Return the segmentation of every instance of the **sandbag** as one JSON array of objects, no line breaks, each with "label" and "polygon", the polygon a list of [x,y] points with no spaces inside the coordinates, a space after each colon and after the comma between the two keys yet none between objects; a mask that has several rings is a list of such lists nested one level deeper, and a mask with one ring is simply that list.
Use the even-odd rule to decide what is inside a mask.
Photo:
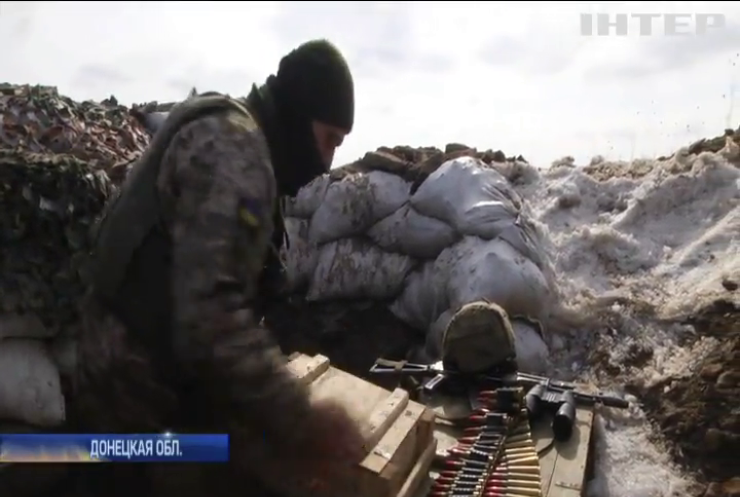
[{"label": "sandbag", "polygon": [[534,263],[541,270],[544,266],[544,260],[541,254],[542,250],[538,232],[533,223],[527,218],[520,216],[515,223],[504,227],[498,235],[498,238],[505,241]]},{"label": "sandbag", "polygon": [[443,250],[435,260],[427,262],[408,275],[404,283],[403,291],[391,305],[390,310],[394,315],[411,326],[426,332],[434,321],[450,306],[446,285],[456,254],[453,246]]},{"label": "sandbag", "polygon": [[374,225],[366,234],[380,247],[387,251],[400,253],[423,259],[433,259],[444,249],[456,242],[460,237],[453,228],[441,221],[420,214],[407,204]]},{"label": "sandbag", "polygon": [[476,237],[467,237],[443,251],[435,261],[425,264],[422,269],[411,274],[408,278],[402,293],[391,306],[391,311],[398,317],[413,326],[427,330],[443,311],[449,308],[457,309],[470,302],[485,300],[497,303],[512,315],[525,315],[537,320],[543,320],[549,308],[551,290],[547,281],[538,267],[503,240],[486,240]]},{"label": "sandbag", "polygon": [[367,174],[353,174],[330,184],[323,200],[312,217],[309,238],[313,244],[321,244],[361,234],[377,222],[401,207],[409,198],[410,184],[395,175],[379,171],[374,171]]},{"label": "sandbag", "polygon": [[299,190],[295,197],[286,199],[285,214],[288,217],[295,217],[305,219],[309,219],[318,209],[323,202],[330,184],[330,180],[329,175],[321,175]]},{"label": "sandbag", "polygon": [[451,308],[458,308],[467,303],[479,300],[487,300],[499,304],[511,315],[524,315],[543,322],[549,309],[551,290],[547,280],[539,268],[530,260],[522,255],[507,242],[500,239],[487,241],[476,237],[467,237],[451,248],[455,253],[453,258],[456,262],[452,265],[446,285]]},{"label": "sandbag", "polygon": [[478,159],[468,157],[464,157],[446,162],[425,180],[411,198],[411,204],[419,213],[444,221],[463,235],[474,235],[486,239],[491,239],[497,236],[503,229],[516,223],[521,205],[521,199],[501,174]]},{"label": "sandbag", "polygon": [[536,324],[524,318],[512,318],[511,322],[514,333],[517,362],[520,369],[532,373],[543,373],[548,369],[549,363],[549,349],[547,345],[544,341]]},{"label": "sandbag", "polygon": [[0,341],[0,419],[15,420],[42,427],[54,427],[62,424],[65,419],[65,404],[57,369],[45,346],[42,341],[23,339],[8,339]]},{"label": "sandbag", "polygon": [[309,284],[317,264],[318,260],[319,252],[317,247],[309,242],[309,221],[290,217],[285,219],[284,223],[289,242],[289,249],[283,246],[281,256],[284,262],[286,268],[287,284],[288,289],[292,291]]},{"label": "sandbag", "polygon": [[353,299],[366,298],[379,300],[392,298],[400,292],[404,279],[414,266],[414,262],[410,257],[398,254],[386,253],[371,243],[361,239],[350,238],[326,244],[319,248],[318,263],[306,298],[310,301],[333,299]]}]

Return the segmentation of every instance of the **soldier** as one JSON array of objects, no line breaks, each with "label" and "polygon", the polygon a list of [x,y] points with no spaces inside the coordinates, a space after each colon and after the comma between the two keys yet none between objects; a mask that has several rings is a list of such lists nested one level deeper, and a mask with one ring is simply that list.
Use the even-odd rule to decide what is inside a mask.
[{"label": "soldier", "polygon": [[272,243],[278,195],[290,195],[329,168],[335,151],[352,128],[354,116],[354,84],[345,59],[333,45],[323,40],[305,43],[281,59],[278,71],[259,88],[255,86],[244,104],[221,95],[196,96],[175,107],[127,178],[117,199],[110,204],[98,230],[90,288],[84,305],[74,409],[76,428],[84,432],[111,433],[183,432],[231,434],[231,462],[226,469],[168,469],[148,467],[141,471],[113,465],[109,471],[125,472],[128,485],[115,487],[107,480],[105,493],[134,491],[140,495],[213,495],[234,493],[255,495],[255,487],[244,488],[243,475],[252,476],[268,487],[288,473],[328,484],[337,482],[365,453],[363,436],[343,406],[331,401],[311,402],[307,390],[290,375],[280,350],[254,310],[261,295],[259,281],[267,255],[278,248]]}]

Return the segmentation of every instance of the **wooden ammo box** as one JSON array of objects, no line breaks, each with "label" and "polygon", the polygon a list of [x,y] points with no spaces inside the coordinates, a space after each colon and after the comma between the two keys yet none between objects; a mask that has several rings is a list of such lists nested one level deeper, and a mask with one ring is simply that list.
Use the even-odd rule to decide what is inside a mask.
[{"label": "wooden ammo box", "polygon": [[329,495],[324,491],[310,487],[306,482],[286,482],[284,491],[290,497],[411,497],[426,478],[436,450],[436,441],[434,437],[434,412],[423,405],[409,400],[408,393],[399,388],[392,392],[330,366],[328,358],[320,355],[312,357],[300,354],[290,356],[289,369],[311,387],[314,398],[335,398],[344,403],[365,431],[368,446],[373,448],[351,477],[351,488],[344,489],[341,495]]}]

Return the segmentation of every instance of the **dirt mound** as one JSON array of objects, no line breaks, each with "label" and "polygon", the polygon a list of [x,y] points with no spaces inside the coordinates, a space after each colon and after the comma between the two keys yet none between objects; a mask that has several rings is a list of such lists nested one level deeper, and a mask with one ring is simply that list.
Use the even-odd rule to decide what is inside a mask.
[{"label": "dirt mound", "polygon": [[625,177],[631,179],[638,179],[643,177],[650,173],[654,166],[652,160],[637,161],[628,162],[601,162],[593,163],[583,168],[584,173],[592,177],[598,181],[607,181],[612,178],[617,177]]},{"label": "dirt mound", "polygon": [[[723,482],[727,490],[733,485],[731,479],[740,475],[740,360],[740,307],[725,301],[718,301],[687,321],[694,325],[699,336],[713,337],[719,339],[719,346],[705,358],[697,375],[680,378],[668,378],[648,388],[643,397],[646,410],[659,426],[664,435],[675,443],[674,450],[677,459],[710,481]],[[734,493],[724,492],[721,485],[710,486],[706,495],[716,496],[729,494],[740,495],[740,486],[736,481]]]},{"label": "dirt mound", "polygon": [[726,129],[723,135],[708,139],[701,139],[689,146],[688,153],[693,154],[698,154],[704,152],[718,152],[726,146],[727,138],[731,138],[734,143],[740,145],[740,127],[736,130],[730,129]]},{"label": "dirt mound", "polygon": [[[682,172],[690,167],[690,162],[683,160],[690,155],[697,155],[705,152],[720,153],[732,163],[740,164],[740,130],[727,129],[723,135],[709,139],[701,139],[669,156],[658,157],[657,161],[672,161],[668,168],[675,172]],[[655,166],[655,161],[648,159],[639,159],[628,162],[624,161],[610,162],[599,156],[593,159],[591,163],[583,168],[584,172],[598,181],[606,181],[615,177],[623,177],[633,179],[639,179],[650,173]]]},{"label": "dirt mound", "polygon": [[420,147],[416,148],[408,146],[382,147],[373,152],[369,152],[362,158],[350,164],[331,170],[330,174],[331,180],[338,181],[349,175],[377,171],[388,172],[399,176],[412,183],[411,193],[415,192],[423,181],[446,161],[465,156],[473,156],[481,160],[486,164],[510,162],[527,162],[522,156],[512,157],[507,157],[501,150],[495,151],[489,149],[483,152],[463,144],[453,143],[447,145],[443,151],[434,147]]},{"label": "dirt mound", "polygon": [[[670,446],[676,460],[698,476],[699,480],[709,484],[705,492],[706,497],[740,496],[740,463],[737,456],[740,452],[740,306],[728,301],[719,300],[684,321],[694,326],[696,333],[692,341],[711,336],[719,342],[697,368],[698,374],[667,378],[646,387],[641,385],[628,385],[628,389],[640,399],[647,414],[665,438],[671,442]],[[637,350],[628,359],[631,365],[637,367],[652,356],[650,351]]]}]

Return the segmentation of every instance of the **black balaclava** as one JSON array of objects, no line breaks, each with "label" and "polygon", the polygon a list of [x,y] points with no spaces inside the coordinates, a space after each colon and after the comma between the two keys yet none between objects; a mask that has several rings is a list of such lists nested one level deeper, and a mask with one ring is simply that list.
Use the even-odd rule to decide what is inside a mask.
[{"label": "black balaclava", "polygon": [[294,196],[298,190],[316,177],[328,171],[330,165],[323,162],[312,129],[312,121],[318,121],[344,129],[348,132],[352,130],[354,118],[354,84],[347,62],[335,46],[325,40],[315,40],[303,44],[281,59],[277,74],[269,77],[264,85],[253,88],[245,103],[259,122],[267,138],[280,194]]}]

